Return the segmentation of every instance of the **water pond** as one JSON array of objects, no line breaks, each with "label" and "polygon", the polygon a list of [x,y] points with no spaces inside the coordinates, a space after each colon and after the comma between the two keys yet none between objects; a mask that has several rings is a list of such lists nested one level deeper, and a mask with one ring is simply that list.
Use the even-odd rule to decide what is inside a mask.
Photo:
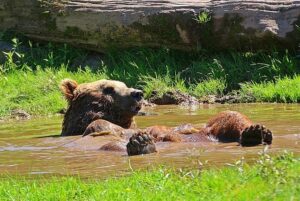
[{"label": "water pond", "polygon": [[[0,123],[0,175],[18,175],[32,177],[38,175],[48,176],[57,175],[79,175],[85,178],[92,177],[106,177],[110,175],[122,175],[127,173],[134,169],[147,168],[151,168],[157,165],[165,165],[177,167],[197,167],[200,161],[202,163],[208,162],[208,166],[221,166],[235,161],[243,157],[247,160],[250,161],[257,157],[259,152],[263,150],[264,146],[248,147],[243,147],[237,146],[237,143],[208,143],[183,144],[177,143],[167,144],[156,154],[141,156],[129,157],[124,154],[103,151],[71,150],[65,145],[77,139],[80,136],[70,137],[59,137],[61,127],[62,117],[43,118],[38,118],[27,121],[12,121]],[[247,115],[253,122],[262,123],[272,130],[274,134],[274,140],[268,151],[272,153],[280,152],[284,150],[288,150],[292,151],[296,154],[300,154],[300,104],[234,104],[232,105],[203,105],[193,108],[174,106],[160,106],[145,109],[147,113],[154,114],[149,116],[138,116],[136,119],[138,126],[142,128],[153,125],[163,125],[174,126],[186,123],[190,123],[201,126],[211,117],[217,113],[226,110],[233,110],[241,112]]]}]

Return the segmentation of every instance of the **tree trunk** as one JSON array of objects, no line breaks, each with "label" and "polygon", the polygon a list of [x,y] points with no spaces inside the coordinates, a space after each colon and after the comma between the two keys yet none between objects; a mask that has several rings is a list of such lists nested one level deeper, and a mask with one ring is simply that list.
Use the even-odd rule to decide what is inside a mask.
[{"label": "tree trunk", "polygon": [[0,31],[12,30],[23,34],[33,39],[67,43],[103,52],[111,48],[146,47],[166,47],[185,50],[197,49],[218,50],[230,49],[245,50],[280,48],[298,49],[300,41],[300,0],[170,0],[166,1],[158,0],[0,0]]}]

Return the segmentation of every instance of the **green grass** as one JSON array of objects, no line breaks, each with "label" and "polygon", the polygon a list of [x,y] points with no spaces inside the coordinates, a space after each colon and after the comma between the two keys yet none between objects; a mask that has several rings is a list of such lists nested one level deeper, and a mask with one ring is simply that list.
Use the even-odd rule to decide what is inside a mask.
[{"label": "green grass", "polygon": [[196,97],[201,97],[209,95],[219,95],[219,96],[223,95],[226,88],[226,84],[224,80],[220,79],[209,79],[198,83],[195,85],[190,87],[191,91],[190,89],[191,94],[195,96]]},{"label": "green grass", "polygon": [[299,103],[300,101],[300,76],[296,75],[291,78],[288,77],[280,78],[273,82],[252,83],[248,83],[242,84],[240,92],[241,92],[242,96],[245,95],[249,95],[255,97],[256,101],[267,102],[274,102],[295,103]]},{"label": "green grass", "polygon": [[155,76],[143,76],[142,74],[141,78],[140,85],[143,90],[145,94],[145,98],[149,98],[152,92],[155,91],[157,92],[157,96],[161,96],[166,92],[174,90],[177,90],[184,93],[188,93],[188,89],[186,85],[184,80],[180,77],[180,74],[176,74],[173,76],[170,75],[170,73],[167,73],[163,75],[159,75],[155,74]]},{"label": "green grass", "polygon": [[0,116],[8,116],[13,109],[23,109],[31,114],[46,115],[51,115],[66,107],[66,102],[63,98],[60,92],[59,87],[61,80],[67,77],[74,79],[81,83],[86,82],[93,81],[107,77],[104,73],[93,73],[88,69],[71,72],[62,66],[60,69],[53,69],[49,68],[45,69],[37,69],[34,71],[14,71],[0,78],[1,97],[0,98]]},{"label": "green grass", "polygon": [[[296,55],[288,52],[234,52],[212,53],[203,51],[195,52],[183,52],[166,49],[134,49],[123,51],[111,51],[100,58],[98,66],[79,66],[87,57],[89,52],[63,45],[33,43],[24,39],[20,42],[17,38],[12,38],[13,49],[0,55],[4,61],[0,64],[0,84],[1,90],[0,103],[0,117],[8,116],[13,109],[23,109],[34,115],[53,114],[65,107],[66,103],[60,94],[58,85],[63,78],[72,78],[81,83],[106,78],[120,80],[130,86],[144,89],[146,97],[150,96],[152,91],[156,90],[160,96],[166,91],[177,90],[191,94],[198,98],[209,95],[221,96],[232,91],[240,91],[243,96],[249,95],[258,101],[295,102],[300,102],[300,96],[298,92],[299,80],[297,76],[300,70],[299,60]],[[294,90],[284,90],[288,86]]]},{"label": "green grass", "polygon": [[197,23],[202,24],[209,23],[207,22],[211,21],[211,17],[210,13],[206,12],[207,11],[203,11],[199,13],[195,18],[195,21],[196,19]]},{"label": "green grass", "polygon": [[160,168],[149,171],[133,171],[129,176],[116,177],[112,177],[105,179],[95,179],[83,180],[78,177],[56,177],[45,179],[41,178],[37,179],[30,179],[11,177],[5,177],[1,179],[0,186],[0,199],[4,201],[7,200],[111,200],[223,200],[297,200],[300,196],[300,160],[288,153],[272,157],[266,155],[262,155],[255,164],[250,166],[243,163],[243,159],[228,167],[224,167],[219,169],[213,168],[202,170],[179,170],[168,168]]}]

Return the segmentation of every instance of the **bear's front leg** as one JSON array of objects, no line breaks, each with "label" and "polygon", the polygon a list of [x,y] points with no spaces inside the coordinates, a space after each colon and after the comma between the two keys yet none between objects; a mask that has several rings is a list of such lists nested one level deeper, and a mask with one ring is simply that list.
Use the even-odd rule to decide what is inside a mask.
[{"label": "bear's front leg", "polygon": [[120,133],[125,129],[121,127],[108,121],[102,119],[98,119],[89,124],[87,128],[85,130],[82,136],[84,137],[84,136],[92,134],[101,133],[99,134],[104,133],[102,134],[107,133],[116,134]]}]

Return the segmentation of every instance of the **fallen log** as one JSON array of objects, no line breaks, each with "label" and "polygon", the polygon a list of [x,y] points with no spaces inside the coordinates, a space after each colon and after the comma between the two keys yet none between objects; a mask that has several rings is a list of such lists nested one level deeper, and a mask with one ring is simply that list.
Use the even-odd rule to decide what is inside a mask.
[{"label": "fallen log", "polygon": [[12,30],[23,34],[33,39],[67,43],[103,52],[111,48],[148,47],[166,47],[184,50],[198,49],[221,50],[228,49],[247,50],[281,48],[298,49],[300,42],[300,0],[167,0],[45,0],[0,0],[0,31]]}]

